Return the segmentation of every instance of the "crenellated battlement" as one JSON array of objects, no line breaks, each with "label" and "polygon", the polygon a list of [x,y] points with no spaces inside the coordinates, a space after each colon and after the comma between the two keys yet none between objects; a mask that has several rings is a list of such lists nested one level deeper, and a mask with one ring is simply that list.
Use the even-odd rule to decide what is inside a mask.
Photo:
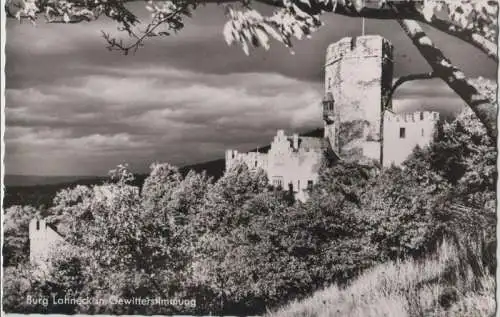
[{"label": "crenellated battlement", "polygon": [[234,164],[242,162],[246,163],[250,168],[265,168],[267,165],[267,153],[253,152],[241,153],[236,150],[226,150],[226,171],[228,171]]},{"label": "crenellated battlement", "polygon": [[384,119],[388,122],[395,122],[416,123],[420,123],[425,124],[430,123],[435,124],[439,119],[439,113],[431,111],[421,111],[410,113],[405,113],[397,114],[387,111],[384,115]]},{"label": "crenellated battlement", "polygon": [[410,155],[415,147],[418,146],[422,148],[428,145],[434,139],[440,116],[438,112],[428,111],[421,111],[410,113],[406,113],[396,114],[391,111],[385,111],[383,117],[383,165],[386,166],[393,164],[399,165]]},{"label": "crenellated battlement", "polygon": [[269,182],[276,188],[281,188],[297,194],[296,198],[303,200],[307,198],[309,190],[317,180],[323,159],[327,158],[331,162],[339,160],[363,162],[377,160],[384,166],[399,165],[412,153],[416,146],[425,147],[433,140],[436,134],[440,113],[428,111],[400,114],[393,114],[390,94],[393,83],[393,58],[394,50],[391,42],[379,35],[346,37],[328,46],[324,68],[324,95],[321,114],[324,124],[324,133],[322,138],[299,136],[298,134],[286,135],[284,130],[278,130],[272,141],[268,153],[251,152],[243,153],[233,150],[226,151],[226,171],[237,162],[244,162],[252,169],[261,167],[266,171]]},{"label": "crenellated battlement", "polygon": [[392,45],[388,40],[378,35],[366,35],[368,36],[346,37],[328,46],[326,58],[326,65],[334,63],[340,59],[356,58],[377,57],[379,56],[388,58],[392,60]]}]

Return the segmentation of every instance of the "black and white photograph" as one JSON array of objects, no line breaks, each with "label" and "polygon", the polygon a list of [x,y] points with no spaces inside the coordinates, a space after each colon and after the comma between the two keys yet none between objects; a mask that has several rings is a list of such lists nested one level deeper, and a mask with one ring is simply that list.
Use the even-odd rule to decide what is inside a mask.
[{"label": "black and white photograph", "polygon": [[498,0],[4,0],[2,6],[2,154],[2,315],[124,315],[309,317],[496,317],[497,225]]}]

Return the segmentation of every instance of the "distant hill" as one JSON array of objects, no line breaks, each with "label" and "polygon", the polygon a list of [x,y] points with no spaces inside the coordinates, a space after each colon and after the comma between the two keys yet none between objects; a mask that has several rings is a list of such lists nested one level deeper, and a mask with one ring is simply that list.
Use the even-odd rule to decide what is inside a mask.
[{"label": "distant hill", "polygon": [[69,183],[81,180],[92,179],[96,179],[96,176],[49,176],[27,175],[10,175],[8,174],[4,176],[4,184],[7,186],[26,186],[45,185],[65,183]]},{"label": "distant hill", "polygon": [[[79,185],[91,185],[100,184],[107,180],[107,177],[88,176],[35,176],[13,175],[5,175],[4,209],[14,205],[31,205],[36,207],[43,206],[49,207],[52,203],[53,199],[58,191],[65,188],[70,188]],[[212,177],[216,180],[220,178],[223,174],[225,169],[225,158],[185,166],[180,168],[180,172],[185,176],[191,169],[199,173],[205,171],[207,175]],[[301,134],[302,136],[319,137],[323,137],[323,129],[317,129]],[[135,185],[141,186],[148,174],[135,174]],[[249,151],[267,152],[271,145],[267,145]]]}]

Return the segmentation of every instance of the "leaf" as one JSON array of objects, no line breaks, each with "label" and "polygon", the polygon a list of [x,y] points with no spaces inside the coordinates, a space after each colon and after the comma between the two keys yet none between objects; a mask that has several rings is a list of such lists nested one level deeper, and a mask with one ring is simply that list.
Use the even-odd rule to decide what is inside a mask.
[{"label": "leaf", "polygon": [[266,23],[264,22],[259,25],[265,32],[276,40],[282,42],[283,42],[282,36],[272,27]]},{"label": "leaf", "polygon": [[228,21],[224,26],[223,31],[223,35],[227,45],[232,45],[233,41],[234,41],[233,30],[233,21]]},{"label": "leaf", "polygon": [[422,14],[425,20],[429,22],[431,22],[433,17],[434,17],[434,6],[428,2],[426,2],[422,10]]},{"label": "leaf", "polygon": [[364,5],[364,1],[362,0],[352,0],[353,5],[357,12],[359,12],[363,9]]},{"label": "leaf", "polygon": [[249,55],[249,48],[247,43],[246,40],[243,39],[242,42],[242,48],[244,52],[248,57]]},{"label": "leaf", "polygon": [[268,36],[262,29],[258,28],[255,29],[255,34],[258,39],[259,43],[267,50],[269,49],[269,40]]},{"label": "leaf", "polygon": [[300,2],[308,6],[309,7],[311,7],[310,1],[308,0],[299,0]]}]

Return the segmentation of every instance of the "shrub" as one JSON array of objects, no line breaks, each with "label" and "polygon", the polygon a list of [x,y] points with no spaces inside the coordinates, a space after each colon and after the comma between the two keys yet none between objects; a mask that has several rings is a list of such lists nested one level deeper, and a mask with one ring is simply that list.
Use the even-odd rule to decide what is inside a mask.
[{"label": "shrub", "polygon": [[14,266],[25,264],[29,261],[29,236],[28,238],[29,224],[30,220],[38,214],[38,210],[30,206],[12,206],[5,210],[4,219],[4,242],[2,251],[3,255],[3,267]]}]

